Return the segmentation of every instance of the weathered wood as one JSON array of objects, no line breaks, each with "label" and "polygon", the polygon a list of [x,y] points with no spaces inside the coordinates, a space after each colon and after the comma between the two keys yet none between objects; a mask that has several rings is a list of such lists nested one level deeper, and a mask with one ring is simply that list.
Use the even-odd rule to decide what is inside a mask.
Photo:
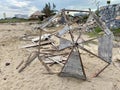
[{"label": "weathered wood", "polygon": [[63,38],[60,38],[60,45],[58,46],[60,51],[61,50],[62,50],[71,46],[72,46],[71,41],[68,40]]},{"label": "weathered wood", "polygon": [[[30,44],[20,47],[23,48],[27,48],[39,46],[39,43],[32,43],[34,44]],[[40,45],[42,46],[43,45],[47,45],[53,43],[50,41],[43,41],[43,43],[42,41]]]},{"label": "weathered wood", "polygon": [[[59,55],[55,56],[41,56],[41,58],[44,57],[44,58],[43,62],[47,64],[53,63],[59,61],[57,62],[61,62],[62,61],[61,57],[63,56],[57,56]],[[55,60],[55,61],[54,62],[54,60]]]},{"label": "weathered wood", "polygon": [[[35,59],[38,55],[38,53],[36,51],[35,53],[31,53],[23,67],[20,68],[18,72],[20,73],[29,65],[30,65],[33,60],[35,60]],[[32,54],[33,54],[33,55],[32,56]]]},{"label": "weathered wood", "polygon": [[75,12],[88,12],[89,13],[91,11],[81,10],[75,10],[67,9],[63,9],[63,11]]},{"label": "weathered wood", "polygon": [[90,13],[95,20],[98,26],[108,35],[112,34],[112,33],[103,21],[94,13],[90,11]]},{"label": "weathered wood", "polygon": [[15,68],[17,69],[24,63],[23,59],[18,66]]},{"label": "weathered wood", "polygon": [[112,55],[113,41],[113,35],[106,35],[106,33],[103,37],[99,38],[98,52],[98,55],[102,58],[107,62],[110,63],[112,62]]},{"label": "weathered wood", "polygon": [[[64,64],[60,63],[58,60],[50,58],[50,57],[47,58],[57,63],[61,66],[64,66]],[[61,61],[62,61],[62,60],[61,59]]]},{"label": "weathered wood", "polygon": [[58,32],[57,34],[59,37],[65,34],[65,33],[69,31],[69,28],[67,24],[63,29]]},{"label": "weathered wood", "polygon": [[53,40],[49,39],[50,42],[51,40],[51,44],[57,51],[58,49],[58,47],[54,44]]},{"label": "weathered wood", "polygon": [[[45,34],[41,36],[41,41],[48,40],[49,39],[51,34]],[[37,37],[32,39],[32,42],[36,42],[39,41],[39,36]]]},{"label": "weathered wood", "polygon": [[59,75],[65,77],[76,77],[74,78],[84,79],[85,81],[86,77],[83,66],[80,55],[78,51],[74,51],[72,50],[65,65]]},{"label": "weathered wood", "polygon": [[110,63],[108,62],[101,57],[97,55],[83,47],[79,45],[78,46],[79,48],[95,56],[98,58],[99,58],[107,63]]},{"label": "weathered wood", "polygon": [[61,53],[59,54],[52,54],[43,56],[45,57],[45,58],[58,56],[65,56],[70,53]]},{"label": "weathered wood", "polygon": [[46,69],[49,73],[50,74],[52,74],[53,73],[49,67],[48,67],[46,63],[45,63],[42,61],[46,58],[38,56],[38,59],[41,63]]},{"label": "weathered wood", "polygon": [[54,20],[61,12],[62,11],[59,12],[55,15],[47,22],[46,22],[41,26],[39,27],[42,29],[43,29],[51,23],[53,19]]}]

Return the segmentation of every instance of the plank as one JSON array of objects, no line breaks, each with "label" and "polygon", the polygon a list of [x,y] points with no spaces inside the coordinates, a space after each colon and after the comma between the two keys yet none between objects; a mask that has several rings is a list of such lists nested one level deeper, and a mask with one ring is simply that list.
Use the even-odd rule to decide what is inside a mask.
[{"label": "plank", "polygon": [[[34,44],[30,44],[20,47],[23,48],[29,48],[39,46],[39,43],[32,43]],[[44,41],[42,42],[41,43],[41,47],[43,45],[47,45],[52,43],[52,41]]]},{"label": "plank", "polygon": [[98,55],[102,58],[109,63],[111,63],[112,59],[112,55],[113,41],[113,36],[111,35],[106,35],[106,33],[103,37],[99,38],[98,52]]},{"label": "plank", "polygon": [[74,51],[72,50],[65,65],[59,75],[63,77],[76,77],[74,78],[84,79],[85,81],[86,77],[85,73],[83,67],[83,66],[80,55],[78,51]]}]

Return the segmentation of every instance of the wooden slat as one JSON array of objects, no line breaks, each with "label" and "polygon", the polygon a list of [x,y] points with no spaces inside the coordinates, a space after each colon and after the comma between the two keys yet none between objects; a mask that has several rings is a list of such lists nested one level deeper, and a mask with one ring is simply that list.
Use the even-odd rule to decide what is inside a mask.
[{"label": "wooden slat", "polygon": [[[30,44],[20,47],[23,48],[27,48],[39,46],[39,43],[32,43],[34,44]],[[40,45],[42,46],[43,45],[47,45],[52,43],[52,41],[43,41],[43,43],[42,41]]]},{"label": "wooden slat", "polygon": [[99,42],[98,51],[98,55],[109,63],[112,61],[112,55],[113,41],[112,43],[113,39],[112,37],[114,36],[110,35],[104,35],[103,37],[99,38]]}]

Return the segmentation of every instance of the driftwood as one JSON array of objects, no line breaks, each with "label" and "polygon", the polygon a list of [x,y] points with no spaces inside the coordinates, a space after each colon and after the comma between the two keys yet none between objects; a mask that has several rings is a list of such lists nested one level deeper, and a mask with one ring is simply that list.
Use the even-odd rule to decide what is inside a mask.
[{"label": "driftwood", "polygon": [[[90,39],[85,41],[81,36],[81,34],[80,32],[78,38],[74,37],[73,32],[72,33],[73,28],[71,28],[71,22],[65,13],[66,11],[81,12],[88,12],[95,20],[98,26],[103,30],[104,34],[108,35],[108,36],[112,34],[112,32],[106,27],[105,23],[101,21],[99,17],[94,13],[90,11],[73,10],[71,10],[63,9],[63,10],[56,15],[51,19],[48,22],[44,23],[38,28],[40,32],[39,35],[40,36],[36,39],[34,39],[40,42],[35,44],[23,46],[22,48],[26,48],[38,46],[38,51],[36,51],[33,55],[31,54],[28,58],[27,62],[26,63],[19,71],[20,72],[24,70],[37,56],[38,58],[38,59],[41,63],[46,69],[49,73],[49,74],[53,74],[52,70],[50,69],[44,61],[46,58],[52,61],[53,62],[55,62],[62,66],[63,66],[63,68],[60,74],[58,75],[63,76],[70,76],[78,78],[81,78],[86,80],[86,75],[84,69],[85,67],[83,66],[82,59],[80,55],[79,49],[80,49],[87,52],[100,59],[107,63],[107,65],[100,70],[96,75],[97,76],[106,68],[110,65],[111,61],[110,62],[101,57],[101,55],[99,56],[97,55],[85,48],[78,44],[83,44],[93,40],[97,38]],[[58,16],[59,16],[60,13],[62,14],[65,20],[66,24],[66,26],[60,31],[55,34],[50,34],[52,35],[50,36],[55,35],[59,38],[60,38],[60,43],[59,47],[56,47],[52,41],[48,39],[48,41],[44,42],[42,42],[42,38],[41,38],[43,30],[45,32],[46,32],[45,27],[47,27],[52,21],[53,20]],[[68,57],[65,65],[59,62],[61,61],[57,60],[54,58],[52,57],[63,55],[59,52],[67,48],[72,48],[71,52]],[[42,51],[51,51],[49,50],[44,50],[43,47],[41,51],[41,46],[44,45],[48,45],[48,44],[52,45],[56,50],[56,52],[51,52],[51,54],[49,53],[45,53]],[[68,40],[61,37],[63,35],[68,32],[71,38],[71,41]],[[104,43],[106,44],[108,42],[103,42],[100,44],[104,45]],[[112,41],[112,39],[110,39],[110,43]],[[111,55],[111,49],[110,51],[110,57]],[[82,39],[81,40],[81,41],[78,40]],[[112,47],[112,43],[109,44],[111,44]],[[103,50],[102,50],[103,52],[105,51]],[[110,49],[112,48],[111,46]],[[106,47],[108,46],[104,46]]]},{"label": "driftwood", "polygon": [[[39,43],[32,43],[34,44],[30,44],[20,47],[23,48],[27,48],[39,46]],[[53,43],[53,41],[43,41],[43,43],[42,41],[40,45],[42,45],[40,46],[47,45]]]},{"label": "driftwood", "polygon": [[[42,41],[50,39],[51,34],[44,34],[41,36],[41,40],[44,40]],[[32,42],[38,42],[39,40],[39,36],[37,37],[32,39]]]},{"label": "driftwood", "polygon": [[56,60],[49,57],[48,59],[49,59],[57,63],[61,66],[63,66],[65,65]]},{"label": "driftwood", "polygon": [[18,66],[15,68],[17,69],[24,63],[23,59]]},{"label": "driftwood", "polygon": [[44,63],[42,59],[46,59],[45,58],[41,58],[39,55],[38,58],[41,63],[46,69],[49,73],[50,74],[52,74],[53,73],[49,67],[48,67],[46,63]]},{"label": "driftwood", "polygon": [[67,77],[65,76],[70,77],[75,77],[81,79],[86,80],[86,76],[83,65],[81,59],[81,55],[80,57],[79,51],[72,51],[76,48],[73,48],[69,56],[67,61],[59,75],[62,76],[63,76]]},{"label": "driftwood", "polygon": [[29,64],[30,66],[30,64],[38,55],[38,53],[36,52],[32,52],[34,53],[31,53],[23,67],[22,66],[19,70],[19,73],[23,71]]},{"label": "driftwood", "polygon": [[113,41],[113,35],[105,35],[107,34],[103,35],[103,37],[99,38],[98,52],[98,55],[102,58],[109,63],[113,62],[112,61],[112,55]]}]

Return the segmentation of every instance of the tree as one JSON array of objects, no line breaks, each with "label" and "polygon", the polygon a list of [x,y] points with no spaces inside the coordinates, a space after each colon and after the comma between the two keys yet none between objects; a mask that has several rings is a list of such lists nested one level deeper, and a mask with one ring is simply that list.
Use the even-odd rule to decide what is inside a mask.
[{"label": "tree", "polygon": [[53,4],[52,8],[50,3],[46,3],[44,8],[43,8],[42,12],[45,13],[46,17],[50,17],[50,16],[54,15],[56,10],[55,11],[56,6],[53,2]]},{"label": "tree", "polygon": [[85,14],[87,15],[83,15],[82,17],[82,21],[84,24],[87,20],[89,16],[90,15]]},{"label": "tree", "polygon": [[109,5],[111,3],[110,0],[107,0],[107,4]]}]

